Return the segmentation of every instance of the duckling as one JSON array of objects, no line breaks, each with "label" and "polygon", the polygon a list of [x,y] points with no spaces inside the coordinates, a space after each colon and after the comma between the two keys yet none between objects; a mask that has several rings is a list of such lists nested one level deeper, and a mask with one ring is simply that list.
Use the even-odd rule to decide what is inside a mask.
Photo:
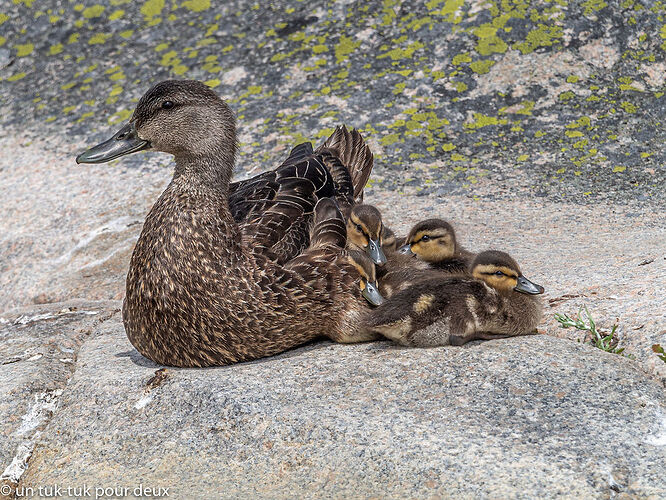
[{"label": "duckling", "polygon": [[[175,170],[172,180],[150,210],[130,260],[123,311],[123,321],[129,341],[143,355],[157,363],[183,367],[215,366],[256,359],[285,351],[322,336],[343,342],[369,340],[377,336],[364,330],[362,320],[370,305],[360,295],[357,270],[343,258],[346,237],[342,215],[325,204],[316,210],[321,199],[358,199],[372,167],[372,154],[358,132],[346,133],[339,127],[320,150],[310,153],[311,147],[296,148],[295,154],[275,171],[231,186],[230,181],[237,151],[236,120],[229,106],[202,82],[170,80],[155,84],[139,101],[129,122],[111,138],[76,157],[78,163],[101,163],[146,149],[168,153],[175,157]],[[250,190],[258,196],[236,211],[237,223],[229,196]],[[315,236],[315,246],[300,262],[293,262]],[[268,180],[269,189],[247,187]],[[335,220],[327,230],[327,216]]]},{"label": "duckling", "polygon": [[448,222],[441,219],[429,219],[417,223],[410,231],[405,240],[405,244],[400,248],[399,252],[408,255],[415,255],[420,259],[429,263],[434,269],[454,274],[466,272],[474,255],[458,245],[454,229]]},{"label": "duckling", "polygon": [[375,263],[370,258],[367,253],[356,249],[347,249],[347,259],[357,270],[360,276],[359,285],[363,296],[371,305],[376,306],[380,305],[385,301],[380,292],[377,279]]},{"label": "duckling", "polygon": [[490,339],[529,334],[534,331],[541,318],[542,310],[541,300],[536,295],[543,293],[543,288],[524,277],[516,261],[505,252],[491,250],[477,254],[470,267],[470,276],[450,276],[421,281],[387,299],[382,305],[368,313],[366,325],[369,330],[383,335],[405,346],[428,347],[447,345],[461,345],[473,339]]},{"label": "duckling", "polygon": [[347,220],[348,245],[352,248],[356,248],[361,250],[366,251],[375,264],[380,265],[385,264],[387,260],[382,247],[382,236],[383,226],[381,214],[377,208],[371,205],[361,204],[353,207]]}]

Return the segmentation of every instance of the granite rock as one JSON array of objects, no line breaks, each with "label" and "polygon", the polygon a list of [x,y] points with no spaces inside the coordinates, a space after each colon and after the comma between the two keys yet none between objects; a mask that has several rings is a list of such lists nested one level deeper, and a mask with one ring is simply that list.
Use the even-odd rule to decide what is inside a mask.
[{"label": "granite rock", "polygon": [[659,383],[647,381],[636,363],[591,347],[544,335],[470,344],[462,348],[407,349],[385,342],[340,346],[325,341],[252,363],[212,369],[164,369],[139,356],[127,340],[115,315],[80,348],[76,371],[58,402],[58,410],[38,444],[20,488],[36,488],[40,485],[127,487],[169,488],[170,497],[183,498],[402,498],[447,497],[503,498],[566,497],[609,498],[620,492],[633,497],[663,498],[666,494],[666,396]]},{"label": "granite rock", "polygon": [[[526,497],[665,498],[666,365],[651,351],[652,344],[666,345],[665,158],[664,133],[666,54],[662,4],[631,1],[514,2],[439,0],[407,5],[394,0],[253,3],[246,0],[213,3],[206,0],[78,3],[48,0],[5,2],[0,8],[0,181],[0,384],[0,487],[24,488],[44,486],[169,487],[172,497],[241,496],[266,497]],[[452,220],[462,243],[473,251],[499,247],[515,256],[526,275],[548,290],[540,336],[429,350],[402,349],[385,342],[352,346],[316,343],[271,359],[213,370],[164,370],[136,354],[124,336],[119,311],[129,257],[147,211],[170,179],[170,158],[143,152],[106,165],[75,166],[73,157],[84,148],[108,137],[127,119],[138,97],[154,82],[167,78],[197,78],[216,88],[238,114],[241,149],[235,177],[245,177],[277,164],[292,146],[304,140],[321,141],[339,122],[360,128],[377,157],[366,195],[399,234],[424,216]],[[553,313],[573,314],[585,306],[606,332],[617,322],[617,337],[631,359],[590,348],[581,332],[558,328]]]}]

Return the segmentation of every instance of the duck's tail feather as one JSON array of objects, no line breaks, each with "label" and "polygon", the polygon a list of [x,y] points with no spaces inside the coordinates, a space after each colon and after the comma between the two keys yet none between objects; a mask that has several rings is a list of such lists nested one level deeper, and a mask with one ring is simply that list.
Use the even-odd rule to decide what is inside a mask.
[{"label": "duck's tail feather", "polygon": [[362,201],[363,189],[367,182],[373,167],[373,155],[369,148],[358,131],[355,128],[350,131],[343,125],[337,127],[334,133],[314,152],[320,152],[326,149],[335,151],[342,164],[348,169],[352,179],[354,199],[358,202]]},{"label": "duck's tail feather", "polygon": [[314,221],[310,237],[310,248],[319,248],[327,246],[343,249],[346,245],[346,230],[345,221],[342,214],[335,201],[330,198],[322,198],[317,203],[314,209]]}]

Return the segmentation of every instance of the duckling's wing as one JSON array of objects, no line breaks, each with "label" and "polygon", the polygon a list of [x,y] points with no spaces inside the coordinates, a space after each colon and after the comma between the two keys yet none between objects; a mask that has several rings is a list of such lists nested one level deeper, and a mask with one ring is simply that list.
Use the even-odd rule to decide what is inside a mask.
[{"label": "duckling's wing", "polygon": [[334,151],[342,163],[347,168],[352,179],[353,191],[353,195],[357,203],[362,202],[363,196],[363,189],[367,182],[373,167],[373,157],[372,153],[359,132],[355,129],[349,130],[343,125],[337,127],[334,132],[314,153],[318,153],[326,149]]}]

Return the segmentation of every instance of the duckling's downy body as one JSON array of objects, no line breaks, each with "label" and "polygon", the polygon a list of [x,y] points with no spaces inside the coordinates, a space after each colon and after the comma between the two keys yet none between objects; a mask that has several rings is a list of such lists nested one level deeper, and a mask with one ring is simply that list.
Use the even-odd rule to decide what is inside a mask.
[{"label": "duckling's downy body", "polygon": [[506,252],[488,251],[477,255],[471,267],[471,276],[449,276],[420,281],[396,294],[368,314],[367,327],[405,346],[428,347],[452,344],[459,345],[471,340],[499,338],[532,333],[541,319],[541,300],[534,295],[543,293],[543,288],[524,278],[516,262]]},{"label": "duckling's downy body", "polygon": [[463,248],[458,244],[455,232],[450,223],[441,219],[427,219],[416,224],[410,231],[405,240],[405,244],[401,247],[400,252],[406,254],[413,254],[419,259],[429,263],[431,267],[440,271],[453,274],[466,273],[474,255]]},{"label": "duckling's downy body", "polygon": [[[326,235],[326,218],[316,221],[312,236],[318,244],[299,257],[309,243],[314,204],[323,197],[352,202],[359,194],[372,167],[372,156],[358,133],[339,130],[327,141],[325,150],[313,153],[296,149],[284,165],[275,171],[229,187],[237,148],[234,116],[226,104],[202,83],[190,81],[167,81],[156,85],[142,97],[129,124],[108,141],[79,156],[78,162],[98,163],[147,148],[175,155],[176,167],[172,181],[153,206],[148,215],[130,261],[123,312],[124,325],[130,342],[145,356],[161,364],[192,367],[229,364],[275,354],[321,336],[347,342],[371,339],[375,335],[362,333],[362,318],[369,305],[360,295],[357,272],[342,256],[345,235]],[[344,219],[335,214],[332,233],[344,231]],[[332,213],[330,204],[317,209]],[[248,198],[247,192],[260,193],[256,198]]]}]

